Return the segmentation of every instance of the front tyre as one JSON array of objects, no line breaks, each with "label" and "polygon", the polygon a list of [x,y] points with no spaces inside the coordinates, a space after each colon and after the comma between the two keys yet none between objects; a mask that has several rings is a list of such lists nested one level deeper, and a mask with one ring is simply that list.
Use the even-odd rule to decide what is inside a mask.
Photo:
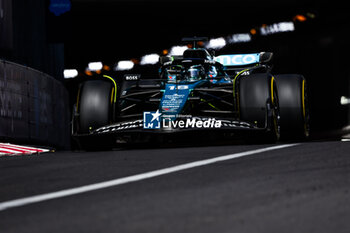
[{"label": "front tyre", "polygon": [[259,141],[266,142],[275,142],[279,140],[280,134],[279,117],[280,119],[279,108],[279,101],[276,83],[274,77],[267,73],[261,73],[257,74],[254,74],[240,78],[239,83],[239,101],[238,99],[240,119],[256,125],[259,128],[265,129],[265,135],[259,139]]},{"label": "front tyre", "polygon": [[110,124],[113,119],[113,108],[114,86],[109,82],[101,80],[91,80],[83,83],[80,88],[78,93],[77,102],[74,107],[73,130],[74,147],[87,150],[109,150],[114,146],[115,142],[114,138],[110,136],[106,137],[90,135],[91,131],[103,126]]},{"label": "front tyre", "polygon": [[277,86],[279,92],[281,123],[281,134],[282,138],[287,139],[292,139],[303,140],[308,138],[310,132],[309,117],[308,99],[307,92],[307,84],[305,79],[302,75],[294,74],[284,74],[276,76]]},{"label": "front tyre", "polygon": [[79,102],[77,107],[79,118],[78,116],[77,128],[78,134],[85,134],[90,132],[90,131],[109,124],[112,118],[112,104],[113,86],[110,82],[98,80],[91,80],[93,81],[88,81],[83,84],[80,90]]}]

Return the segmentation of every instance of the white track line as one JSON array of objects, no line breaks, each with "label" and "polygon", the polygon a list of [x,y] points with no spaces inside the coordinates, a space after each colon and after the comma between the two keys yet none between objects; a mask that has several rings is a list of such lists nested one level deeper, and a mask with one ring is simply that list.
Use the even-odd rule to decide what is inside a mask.
[{"label": "white track line", "polygon": [[284,144],[286,145],[281,145],[258,149],[237,153],[216,157],[209,159],[202,160],[166,168],[126,177],[103,182],[59,191],[22,198],[4,202],[0,203],[0,211],[12,208],[23,206],[30,204],[74,195],[116,186],[139,181],[155,177],[177,172],[189,169],[203,166],[215,163],[234,159],[242,157],[256,154],[280,149],[291,147],[298,145],[299,144]]}]

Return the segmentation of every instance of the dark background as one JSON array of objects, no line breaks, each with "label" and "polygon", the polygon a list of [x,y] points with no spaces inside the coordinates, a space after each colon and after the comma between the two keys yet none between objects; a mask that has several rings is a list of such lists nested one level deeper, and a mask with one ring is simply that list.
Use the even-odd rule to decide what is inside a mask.
[{"label": "dark background", "polygon": [[[258,30],[264,24],[270,24],[287,21],[292,21],[295,15],[300,14],[305,16],[312,14],[314,18],[307,17],[305,22],[295,21],[295,31],[265,36],[255,35],[251,42],[228,45],[217,52],[217,54],[268,51],[274,52],[274,73],[302,73],[309,83],[309,95],[311,107],[312,129],[317,130],[339,129],[349,123],[349,107],[340,105],[340,96],[350,96],[348,57],[350,50],[348,37],[350,24],[346,2],[326,1],[305,1],[247,0],[243,1],[213,0],[152,0],[71,0],[71,10],[58,16],[49,11],[50,0],[25,1],[21,0],[7,0],[12,2],[12,10],[7,22],[12,24],[12,34],[5,33],[1,37],[0,57],[27,65],[52,75],[58,79],[63,80],[62,72],[64,68],[73,68],[79,71],[79,81],[83,76],[88,63],[94,61],[100,61],[112,67],[118,60],[138,59],[145,54],[156,53],[161,54],[163,49],[168,49],[175,45],[181,45],[181,38],[185,36],[206,36],[210,38],[224,37],[237,33],[246,33],[254,28]],[[143,72],[154,73],[158,65],[146,67]],[[70,89],[74,86],[74,82],[70,81],[66,83]],[[3,23],[0,19],[0,30],[4,30]]]}]

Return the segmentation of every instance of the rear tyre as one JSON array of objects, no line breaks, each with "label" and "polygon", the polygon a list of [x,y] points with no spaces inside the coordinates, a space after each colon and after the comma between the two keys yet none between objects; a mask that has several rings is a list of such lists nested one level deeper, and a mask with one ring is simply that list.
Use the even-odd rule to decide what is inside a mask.
[{"label": "rear tyre", "polygon": [[309,113],[307,91],[307,85],[305,79],[302,75],[294,74],[285,74],[276,76],[277,86],[279,93],[280,109],[281,121],[280,119],[281,127],[281,137],[284,139],[292,139],[303,140],[308,138],[310,132],[309,119]]},{"label": "rear tyre", "polygon": [[254,124],[260,128],[265,128],[264,135],[258,139],[261,142],[277,142],[280,136],[279,118],[279,102],[276,84],[274,78],[270,74],[266,73],[260,73],[242,77],[239,81],[239,101],[238,99],[240,116],[241,120]]}]

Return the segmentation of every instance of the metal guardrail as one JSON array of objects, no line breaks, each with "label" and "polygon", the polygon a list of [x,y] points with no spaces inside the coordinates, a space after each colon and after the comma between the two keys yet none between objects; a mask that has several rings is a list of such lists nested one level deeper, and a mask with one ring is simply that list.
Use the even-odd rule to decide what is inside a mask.
[{"label": "metal guardrail", "polygon": [[63,84],[47,74],[38,71],[31,68],[16,64],[8,61],[0,60],[0,138],[12,141],[22,141],[32,143],[37,143],[51,146],[67,148],[70,143],[69,120],[70,119],[68,106],[69,100],[68,93]]}]

